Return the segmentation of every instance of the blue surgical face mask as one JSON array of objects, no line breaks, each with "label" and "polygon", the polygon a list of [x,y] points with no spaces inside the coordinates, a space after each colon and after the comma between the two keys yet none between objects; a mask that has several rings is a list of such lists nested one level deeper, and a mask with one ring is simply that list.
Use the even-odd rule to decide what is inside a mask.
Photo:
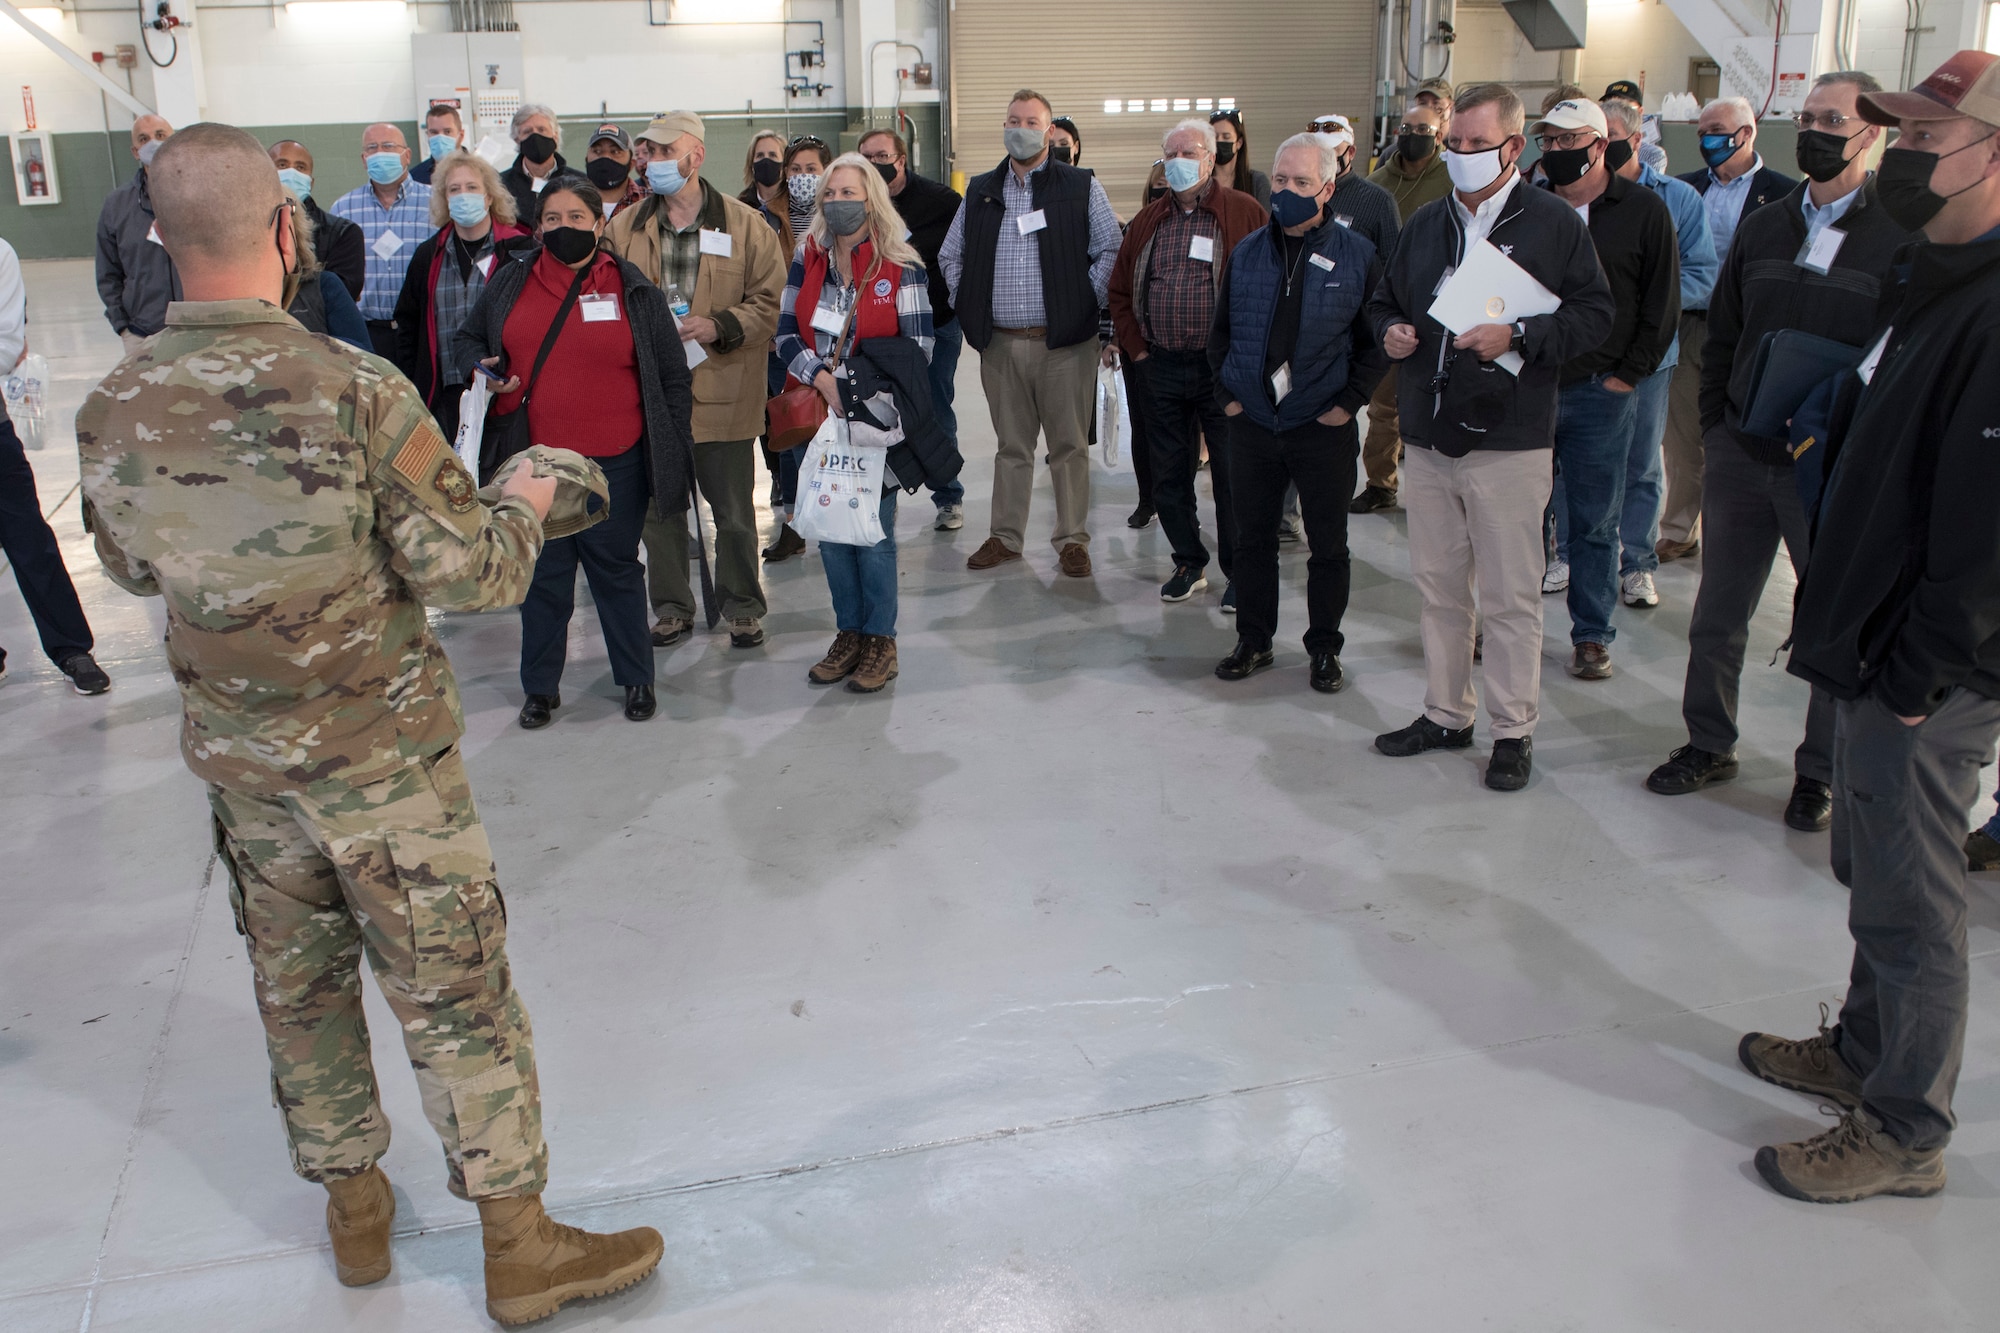
[{"label": "blue surgical face mask", "polygon": [[1184,192],[1194,188],[1200,178],[1200,163],[1194,160],[1180,157],[1165,159],[1163,166],[1165,180],[1169,188],[1177,192]]},{"label": "blue surgical face mask", "polygon": [[457,149],[457,141],[453,136],[439,134],[430,136],[428,140],[428,146],[430,155],[433,160],[441,159]]},{"label": "blue surgical face mask", "polygon": [[676,159],[669,158],[650,162],[645,170],[649,188],[654,195],[671,196],[678,194],[685,186],[687,182]]},{"label": "blue surgical face mask", "polygon": [[461,193],[450,196],[447,202],[450,215],[455,223],[468,227],[476,226],[488,217],[488,204],[483,194],[473,193]]},{"label": "blue surgical face mask", "polygon": [[311,196],[312,177],[297,169],[288,167],[279,170],[278,175],[282,184],[301,200],[307,199]]},{"label": "blue surgical face mask", "polygon": [[367,174],[372,182],[385,185],[396,182],[404,173],[402,154],[398,152],[379,152],[367,156],[365,162]]},{"label": "blue surgical face mask", "polygon": [[1720,134],[1704,134],[1700,136],[1700,153],[1705,163],[1712,169],[1718,167],[1735,155],[1740,146],[1736,141],[1736,132]]}]

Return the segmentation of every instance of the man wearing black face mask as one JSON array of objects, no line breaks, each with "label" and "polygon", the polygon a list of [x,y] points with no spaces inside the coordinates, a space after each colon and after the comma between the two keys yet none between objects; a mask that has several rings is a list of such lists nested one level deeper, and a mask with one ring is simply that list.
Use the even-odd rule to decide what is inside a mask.
[{"label": "man wearing black face mask", "polygon": [[553,109],[543,104],[525,103],[514,113],[511,132],[518,149],[517,159],[501,176],[502,182],[514,197],[519,218],[538,217],[537,200],[541,192],[560,177],[585,178],[560,155],[562,131]]},{"label": "man wearing black face mask", "polygon": [[[1690,628],[1683,712],[1690,740],[1648,778],[1648,787],[1661,794],[1684,794],[1737,775],[1737,702],[1750,627],[1781,539],[1800,578],[1806,571],[1811,523],[1801,503],[1788,439],[1753,436],[1740,429],[1757,353],[1767,333],[1793,328],[1861,348],[1876,334],[1879,297],[1896,252],[1911,236],[1881,205],[1865,164],[1882,131],[1861,119],[1857,98],[1881,89],[1866,72],[1844,71],[1820,76],[1799,112],[1798,161],[1810,179],[1781,200],[1743,219],[1710,300],[1701,378],[1700,417],[1706,443],[1701,513],[1706,551]],[[1795,785],[1784,818],[1800,831],[1824,830],[1831,819],[1833,712],[1831,697],[1814,690],[1807,708],[1804,737],[1795,754]]]},{"label": "man wearing black face mask", "polygon": [[1875,180],[1882,209],[1926,238],[1900,254],[1883,326],[1855,374],[1840,377],[1812,562],[1799,589],[1789,670],[1835,696],[1833,873],[1849,889],[1848,922],[1855,945],[1846,1000],[1833,1030],[1800,1042],[1748,1033],[1738,1056],[1753,1073],[1847,1108],[1839,1125],[1812,1140],[1759,1149],[1758,1172],[1784,1195],[1838,1203],[1877,1194],[1934,1195],[1946,1184],[1942,1152],[1955,1123],[1951,1104],[1966,1036],[1969,983],[1965,842],[1970,808],[2000,735],[2000,560],[1993,511],[2000,474],[2000,56],[1962,50],[1911,92],[1860,95],[1861,118],[1901,129]]}]

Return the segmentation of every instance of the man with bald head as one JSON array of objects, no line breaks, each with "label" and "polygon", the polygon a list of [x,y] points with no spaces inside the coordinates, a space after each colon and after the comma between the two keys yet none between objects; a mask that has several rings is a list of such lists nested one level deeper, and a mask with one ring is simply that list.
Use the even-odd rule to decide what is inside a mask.
[{"label": "man with bald head", "polygon": [[348,192],[330,206],[329,213],[360,226],[366,259],[364,284],[357,300],[375,347],[396,347],[395,307],[415,248],[433,234],[429,201],[432,188],[410,179],[411,154],[402,130],[391,123],[369,125],[362,135],[362,153],[369,183]]},{"label": "man with bald head", "polygon": [[132,593],[165,598],[187,766],[205,782],[236,924],[246,943],[294,1172],[328,1190],[327,1222],[339,1281],[362,1286],[388,1276],[395,1197],[378,1163],[390,1141],[370,1058],[358,971],[364,951],[397,1021],[445,1156],[450,1191],[477,1204],[485,1234],[487,1311],[503,1324],[542,1318],[570,1300],[619,1290],[652,1271],[664,1246],[648,1227],[602,1237],[555,1225],[540,1208],[547,1167],[530,1022],[510,976],[505,908],[458,747],[463,716],[451,667],[427,624],[425,606],[469,610],[518,604],[531,582],[556,481],[519,471],[485,502],[407,381],[386,360],[306,332],[276,305],[298,259],[288,201],[262,145],[236,127],[203,123],[181,132],[151,167],[160,237],[179,268],[187,299],[169,307],[165,329],[93,390],[76,420],[81,469],[99,557],[111,578]]},{"label": "man with bald head", "polygon": [[365,239],[357,223],[327,214],[312,197],[314,160],[310,150],[297,140],[283,140],[272,145],[268,153],[283,185],[299,198],[312,227],[312,248],[322,268],[336,275],[358,303],[363,293],[366,273]]},{"label": "man with bald head", "polygon": [[97,228],[96,281],[107,319],[120,337],[128,354],[164,325],[166,306],[179,295],[172,261],[158,243],[150,194],[148,166],[162,145],[174,132],[172,126],[158,115],[139,116],[131,128],[131,151],[140,168],[132,180],[106,197]]}]

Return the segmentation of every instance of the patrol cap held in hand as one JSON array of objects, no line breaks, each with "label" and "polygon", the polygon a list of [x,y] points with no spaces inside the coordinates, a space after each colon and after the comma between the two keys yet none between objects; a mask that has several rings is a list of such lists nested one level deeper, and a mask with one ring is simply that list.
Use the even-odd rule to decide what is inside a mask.
[{"label": "patrol cap held in hand", "polygon": [[497,505],[506,482],[521,468],[526,466],[535,477],[552,477],[559,483],[543,525],[544,539],[551,540],[574,535],[610,517],[608,483],[598,463],[574,451],[542,445],[534,445],[499,464],[491,481],[478,492],[481,502]]}]

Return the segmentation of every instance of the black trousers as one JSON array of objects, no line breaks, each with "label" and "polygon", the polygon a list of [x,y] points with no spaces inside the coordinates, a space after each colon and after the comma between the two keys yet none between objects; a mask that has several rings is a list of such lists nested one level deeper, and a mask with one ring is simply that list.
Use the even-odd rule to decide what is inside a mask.
[{"label": "black trousers", "polygon": [[0,543],[33,620],[44,651],[56,664],[77,653],[91,651],[95,641],[51,529],[42,514],[34,476],[17,433],[4,410],[0,410]]},{"label": "black trousers", "polygon": [[1201,536],[1196,485],[1203,434],[1210,444],[1210,469],[1216,509],[1217,559],[1225,578],[1231,576],[1235,562],[1236,525],[1233,519],[1226,419],[1216,400],[1215,381],[1205,351],[1186,352],[1152,348],[1147,358],[1132,367],[1144,384],[1148,415],[1146,427],[1152,458],[1152,497],[1163,529],[1171,544],[1175,563],[1197,570],[1205,569],[1211,556]]},{"label": "black trousers", "polygon": [[[1273,433],[1243,414],[1227,418],[1229,465],[1234,504],[1238,636],[1258,649],[1270,649],[1277,626],[1280,582],[1277,531],[1287,486],[1296,484],[1310,552],[1307,564],[1308,625],[1303,642],[1309,653],[1339,653],[1344,645],[1341,625],[1350,597],[1351,563],[1348,545],[1348,504],[1355,490],[1360,449],[1359,426],[1352,420],[1338,428],[1315,421],[1287,431]],[[1211,465],[1216,456],[1211,436]]]},{"label": "black trousers", "polygon": [[[367,320],[366,323],[373,350],[376,354],[394,361],[397,344],[396,332],[397,326],[394,320]],[[418,340],[421,348],[422,339]]]},{"label": "black trousers", "polygon": [[1139,503],[1150,511],[1154,508],[1154,486],[1147,395],[1143,380],[1129,360],[1121,360],[1120,373],[1123,384],[1123,392],[1132,431],[1125,447],[1133,467]]},{"label": "black trousers", "polygon": [[639,559],[640,540],[651,495],[643,448],[636,446],[619,455],[597,459],[609,485],[610,517],[572,536],[546,542],[538,560],[531,587],[522,605],[521,683],[526,694],[557,694],[566,656],[567,630],[574,608],[576,572],[581,563],[606,641],[615,683],[621,686],[651,685],[655,677],[645,570]]}]

